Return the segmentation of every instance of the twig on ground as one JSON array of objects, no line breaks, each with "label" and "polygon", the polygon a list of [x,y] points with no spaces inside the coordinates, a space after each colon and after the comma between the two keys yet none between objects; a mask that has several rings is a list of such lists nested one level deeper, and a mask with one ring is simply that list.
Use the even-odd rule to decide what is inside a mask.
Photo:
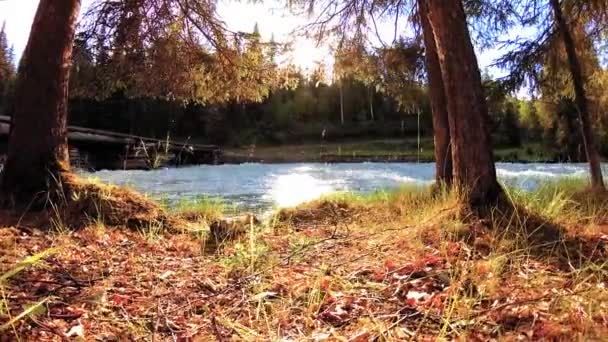
[{"label": "twig on ground", "polygon": [[220,332],[218,327],[217,324],[216,316],[214,314],[211,319],[213,331],[215,336],[218,341],[219,342],[224,342],[225,340],[221,333]]},{"label": "twig on ground", "polygon": [[68,339],[65,334],[61,332],[56,328],[48,325],[30,316],[30,320],[44,330],[45,330],[52,333],[57,336],[63,341],[69,341],[69,337]]},{"label": "twig on ground", "polygon": [[494,311],[499,311],[512,306],[517,306],[539,302],[545,299],[550,298],[554,300],[560,298],[572,296],[589,291],[589,289],[585,289],[567,294],[557,295],[551,292],[544,294],[544,295],[529,299],[516,301],[502,304],[495,307],[480,311],[476,313],[469,317],[469,319],[473,319],[478,318],[487,314]]},{"label": "twig on ground", "polygon": [[[400,324],[407,319],[419,316],[422,314],[420,312],[416,312],[411,314],[403,316],[396,321],[390,326],[383,331],[380,335],[384,335],[396,327]],[[401,328],[404,333],[405,333],[410,337],[414,337],[416,334],[410,330],[406,328]]]}]

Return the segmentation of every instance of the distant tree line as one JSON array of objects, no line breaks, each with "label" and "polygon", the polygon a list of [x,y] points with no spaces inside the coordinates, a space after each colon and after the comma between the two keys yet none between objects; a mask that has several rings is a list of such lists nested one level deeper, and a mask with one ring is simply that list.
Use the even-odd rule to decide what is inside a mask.
[{"label": "distant tree line", "polygon": [[[421,114],[420,129],[423,136],[432,136],[433,129],[429,94],[421,64],[425,54],[418,42],[398,41],[389,48],[379,50],[373,55],[352,44],[336,53],[335,80],[331,80],[322,63],[309,75],[291,65],[280,70],[274,61],[277,48],[268,48],[258,53],[258,58],[264,60],[265,70],[275,74],[289,70],[289,86],[272,88],[261,100],[232,98],[225,102],[212,103],[155,96],[131,95],[132,90],[120,85],[104,96],[93,96],[92,84],[100,84],[102,75],[108,80],[109,63],[103,64],[92,57],[96,52],[81,39],[76,40],[72,70],[69,124],[151,137],[176,139],[235,146],[253,144],[273,144],[319,142],[323,131],[325,141],[373,138],[396,138],[416,135],[418,130],[417,113]],[[552,152],[555,160],[572,161],[585,161],[575,104],[563,93],[566,86],[554,80],[553,86],[544,88],[540,98],[528,99],[517,99],[487,73],[483,75],[483,86],[489,106],[490,127],[495,147],[518,147],[524,142],[540,143],[542,148]],[[3,29],[0,33],[0,86],[2,93],[0,100],[0,113],[10,114],[11,91],[16,73],[12,51]],[[585,60],[593,64],[596,69],[594,87],[602,86],[606,73],[600,68],[596,56]],[[259,50],[259,34],[256,27],[249,36],[250,43],[244,45],[244,51]],[[608,156],[608,134],[606,129],[598,129],[600,152]],[[607,127],[606,117],[598,114],[595,118],[599,128]],[[376,69],[384,64],[386,75]],[[557,67],[560,62],[552,58],[553,67]],[[596,106],[607,104],[605,99]]]},{"label": "distant tree line", "polygon": [[14,65],[15,65],[13,49],[10,45],[5,30],[5,25],[4,22],[0,30],[0,114],[4,112],[9,112],[9,101],[11,97],[13,89],[15,76],[16,73]]}]

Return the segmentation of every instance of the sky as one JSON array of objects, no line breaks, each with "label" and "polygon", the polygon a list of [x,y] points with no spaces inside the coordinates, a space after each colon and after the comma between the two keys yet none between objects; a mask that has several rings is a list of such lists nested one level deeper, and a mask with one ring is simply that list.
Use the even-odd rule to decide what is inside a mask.
[{"label": "sky", "polygon": [[[330,67],[332,60],[329,47],[325,46],[318,46],[313,40],[301,37],[296,37],[292,32],[307,22],[306,18],[295,16],[284,8],[285,1],[275,0],[266,0],[262,3],[254,3],[243,1],[220,0],[218,8],[219,15],[226,23],[228,28],[233,31],[251,32],[257,22],[263,40],[270,40],[272,35],[279,42],[284,42],[288,40],[293,40],[293,53],[287,58],[304,70],[312,71],[318,62],[323,62]],[[13,45],[18,60],[27,42],[30,28],[39,0],[0,0],[0,24],[5,23],[8,40]],[[478,53],[479,62],[481,69],[487,68],[500,53],[496,50],[492,50]],[[380,24],[379,31],[385,41],[392,41],[393,31],[392,24],[385,25]],[[91,0],[83,0],[83,8],[81,12],[85,11]],[[498,76],[502,73],[495,69],[490,69],[491,74]]]}]

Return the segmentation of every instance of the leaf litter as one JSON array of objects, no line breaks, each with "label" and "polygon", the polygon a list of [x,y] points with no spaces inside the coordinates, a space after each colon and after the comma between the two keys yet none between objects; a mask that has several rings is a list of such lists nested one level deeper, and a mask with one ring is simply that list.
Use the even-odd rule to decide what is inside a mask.
[{"label": "leaf litter", "polygon": [[[416,226],[402,220],[370,219],[360,214],[341,220],[357,209],[323,205],[337,212],[337,218],[318,220],[309,210],[298,217],[297,226],[263,230],[222,246],[210,254],[199,237],[189,234],[162,233],[153,241],[132,230],[91,226],[64,234],[46,234],[34,229],[0,228],[0,247],[3,251],[0,272],[4,273],[29,256],[52,248],[57,252],[12,276],[2,287],[5,306],[0,312],[0,323],[4,324],[30,306],[44,300],[44,309],[14,324],[1,334],[37,341],[89,340],[220,341],[244,340],[249,341],[285,340],[290,341],[364,341],[433,340],[440,338],[468,341],[538,339],[570,340],[575,337],[592,340],[608,336],[608,297],[605,259],[590,256],[587,262],[574,267],[557,258],[538,258],[530,254],[478,252],[475,246],[480,240],[493,240],[491,229],[474,228],[475,239],[442,238],[443,224]],[[593,237],[599,246],[592,251],[606,255],[605,245],[601,244],[604,234]]]}]

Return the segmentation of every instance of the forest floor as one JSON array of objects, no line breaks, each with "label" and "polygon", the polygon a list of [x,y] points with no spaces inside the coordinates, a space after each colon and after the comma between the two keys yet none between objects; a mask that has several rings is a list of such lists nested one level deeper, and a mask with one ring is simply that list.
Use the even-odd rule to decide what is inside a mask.
[{"label": "forest floor", "polygon": [[160,224],[131,229],[110,226],[99,218],[72,230],[55,220],[50,230],[39,230],[34,219],[5,212],[0,214],[0,340],[61,341],[76,339],[107,341],[129,340],[266,341],[386,341],[451,339],[464,341],[509,340],[603,340],[608,334],[608,196],[583,193],[581,182],[567,181],[544,186],[533,193],[508,190],[516,209],[492,209],[487,218],[463,217],[454,195],[432,196],[427,188],[410,188],[391,193],[366,195],[338,194],[277,213],[265,223],[244,227],[238,236],[219,241],[210,237],[208,223],[221,214],[221,205],[198,202],[170,211],[180,219],[188,219],[180,233],[164,231]]},{"label": "forest floor", "polygon": [[[225,148],[225,162],[230,163],[256,162],[273,163],[304,162],[361,162],[366,161],[389,162],[430,162],[434,161],[433,142],[431,138],[422,138],[420,146],[420,153],[417,152],[418,143],[416,138],[408,138],[404,139],[393,139],[359,140],[352,142],[304,143],[303,144],[248,146],[237,148]],[[537,143],[527,143],[520,147],[496,148],[495,155],[497,160],[508,162],[530,162],[553,161],[554,155]]]}]

